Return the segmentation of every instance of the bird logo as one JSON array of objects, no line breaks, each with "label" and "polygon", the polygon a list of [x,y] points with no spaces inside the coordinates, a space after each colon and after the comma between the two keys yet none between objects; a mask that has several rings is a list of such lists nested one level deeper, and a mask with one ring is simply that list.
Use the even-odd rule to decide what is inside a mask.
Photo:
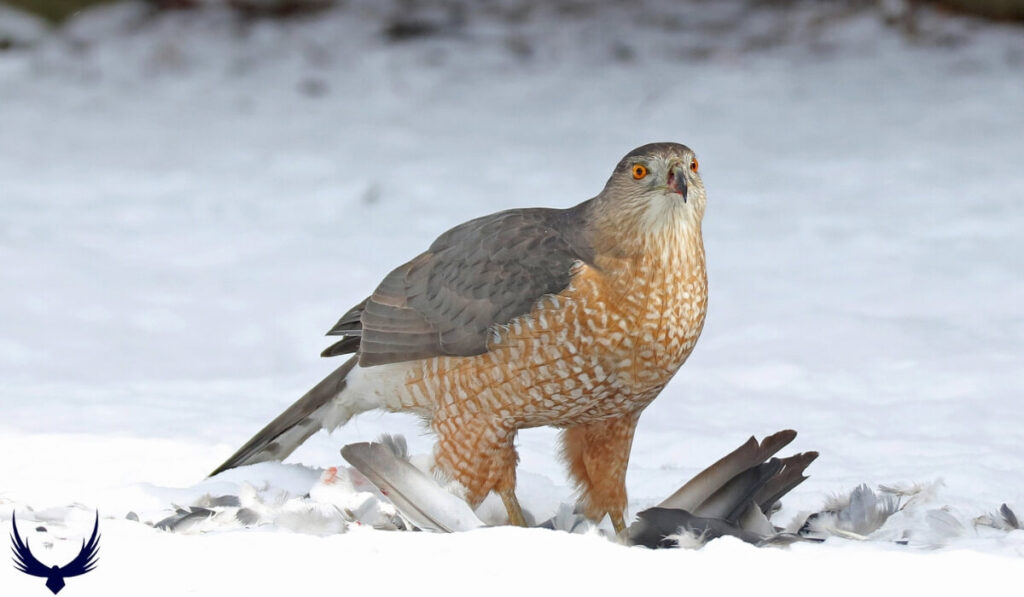
[{"label": "bird logo", "polygon": [[46,578],[46,587],[56,594],[65,587],[65,578],[82,575],[94,569],[96,565],[98,556],[98,511],[92,533],[88,541],[83,540],[83,545],[78,555],[70,562],[64,566],[47,566],[38,560],[32,553],[27,543],[23,541],[18,531],[14,515],[12,512],[12,549],[14,556],[15,567],[26,574]]}]

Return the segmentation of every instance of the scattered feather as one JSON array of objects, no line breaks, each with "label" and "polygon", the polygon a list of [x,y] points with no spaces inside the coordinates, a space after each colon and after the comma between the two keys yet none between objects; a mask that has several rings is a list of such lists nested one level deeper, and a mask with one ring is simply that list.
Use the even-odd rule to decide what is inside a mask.
[{"label": "scattered feather", "polygon": [[858,540],[863,540],[882,527],[889,518],[900,509],[899,498],[888,493],[880,496],[863,483],[848,494],[834,496],[827,501],[823,510],[809,516],[799,530],[799,534],[806,537],[823,538],[831,535]]},{"label": "scattered feather", "polygon": [[575,507],[569,504],[563,503],[559,507],[554,516],[543,522],[538,525],[539,528],[562,531],[577,534],[583,534],[593,530],[593,524]]},{"label": "scattered feather", "polygon": [[915,507],[920,504],[933,501],[936,497],[939,491],[944,485],[944,481],[938,479],[928,483],[912,483],[885,485],[879,485],[879,492],[889,494],[898,497],[903,503],[905,507]]},{"label": "scattered feather", "polygon": [[401,460],[410,461],[407,442],[404,436],[384,433],[380,435],[377,442],[387,448],[393,453],[395,457]]},{"label": "scattered feather", "polygon": [[962,535],[966,530],[965,526],[951,513],[949,508],[930,509],[925,516],[931,531],[943,539],[951,539]]},{"label": "scattered feather", "polygon": [[1006,531],[1018,530],[1022,528],[1019,519],[1013,510],[1004,502],[1000,507],[997,513],[988,513],[975,518],[972,522],[976,526],[984,526]]},{"label": "scattered feather", "polygon": [[358,443],[345,446],[341,451],[344,458],[370,480],[406,518],[419,528],[440,532],[466,531],[483,526],[466,502],[445,491],[436,481],[399,456],[393,445],[377,443]]}]

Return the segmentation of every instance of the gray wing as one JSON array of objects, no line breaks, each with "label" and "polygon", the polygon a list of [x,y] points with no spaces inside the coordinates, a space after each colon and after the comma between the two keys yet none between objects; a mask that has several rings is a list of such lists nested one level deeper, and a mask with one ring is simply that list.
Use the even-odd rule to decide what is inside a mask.
[{"label": "gray wing", "polygon": [[589,201],[565,210],[537,208],[504,211],[467,222],[441,235],[426,252],[391,272],[368,299],[344,315],[328,333],[343,338],[322,353],[326,356],[359,352],[359,364],[363,367],[437,356],[471,356],[486,352],[490,328],[529,312],[541,296],[562,292],[569,284],[575,262],[593,263],[593,252],[585,222]]}]

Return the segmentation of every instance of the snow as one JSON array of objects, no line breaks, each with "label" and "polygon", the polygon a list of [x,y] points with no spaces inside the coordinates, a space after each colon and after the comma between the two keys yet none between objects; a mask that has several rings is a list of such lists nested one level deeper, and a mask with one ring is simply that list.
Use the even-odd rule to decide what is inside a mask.
[{"label": "snow", "polygon": [[[43,559],[73,554],[99,508],[102,558],[95,573],[68,581],[69,591],[88,596],[131,584],[161,594],[318,589],[419,589],[459,562],[457,578],[441,578],[457,594],[482,584],[501,594],[529,589],[758,588],[770,578],[794,593],[985,589],[1021,576],[1024,533],[974,527],[972,520],[1005,504],[1024,510],[1024,404],[1019,399],[1024,380],[1024,236],[1024,135],[1024,38],[1018,28],[923,12],[917,34],[903,34],[867,6],[798,4],[787,11],[741,2],[599,4],[505,2],[411,16],[435,25],[438,35],[390,42],[382,32],[397,8],[365,0],[321,14],[280,21],[241,19],[217,8],[155,15],[133,3],[96,8],[51,31],[6,8],[0,19],[25,40],[0,53],[0,468],[0,519],[53,510],[68,528]],[[314,436],[283,465],[263,464],[203,482],[204,475],[338,363],[315,356],[328,344],[321,334],[387,273],[452,225],[471,217],[515,206],[568,206],[596,194],[618,159],[638,144],[677,140],[696,149],[710,200],[704,226],[711,296],[707,327],[691,359],[640,421],[628,476],[631,512],[650,506],[746,438],[792,427],[801,433],[791,449],[822,452],[775,520],[781,523],[859,485],[942,482],[930,503],[892,523],[927,536],[927,511],[946,507],[963,526],[932,551],[878,539],[760,550],[723,538],[698,551],[654,552],[622,548],[597,536],[502,528],[446,536],[358,529],[328,537],[273,528],[179,536],[123,519],[131,511],[151,522],[206,493],[236,492],[244,483],[301,497],[325,468],[342,464],[338,448],[388,432],[403,433],[415,454],[429,453],[432,440],[411,416],[365,414],[332,435]],[[573,498],[555,454],[555,431],[540,428],[520,434],[520,498],[539,519]],[[0,564],[0,586],[28,595],[43,583]]]}]

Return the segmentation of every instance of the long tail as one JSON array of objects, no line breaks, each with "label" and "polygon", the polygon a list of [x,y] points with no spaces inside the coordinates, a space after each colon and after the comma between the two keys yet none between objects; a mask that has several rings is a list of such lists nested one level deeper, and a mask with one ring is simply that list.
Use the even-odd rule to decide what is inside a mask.
[{"label": "long tail", "polygon": [[326,406],[345,389],[347,376],[357,364],[357,357],[353,356],[262,429],[246,443],[232,456],[212,472],[210,477],[235,467],[267,461],[279,461],[285,458],[307,439],[323,427],[324,411]]}]

